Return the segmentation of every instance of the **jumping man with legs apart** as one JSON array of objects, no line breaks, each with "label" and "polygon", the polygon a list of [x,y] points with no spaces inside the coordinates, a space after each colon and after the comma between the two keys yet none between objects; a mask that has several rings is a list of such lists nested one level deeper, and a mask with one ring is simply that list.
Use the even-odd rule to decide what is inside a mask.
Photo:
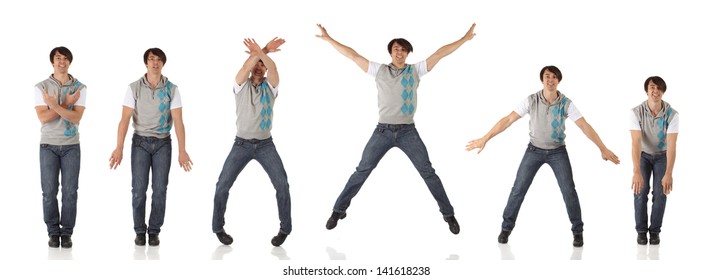
[{"label": "jumping man with legs apart", "polygon": [[317,37],[329,43],[340,53],[355,62],[360,69],[375,78],[378,94],[379,122],[364,150],[359,165],[349,179],[335,203],[333,211],[326,224],[327,229],[335,228],[339,220],[346,217],[346,210],[372,171],[387,152],[394,147],[401,149],[408,157],[420,174],[437,203],[441,213],[453,234],[459,234],[460,227],[454,216],[454,211],[440,179],[431,165],[426,148],[417,131],[414,122],[414,115],[417,108],[417,90],[421,77],[430,72],[441,59],[450,54],[475,36],[474,32],[475,24],[472,25],[464,36],[458,40],[442,47],[425,60],[414,64],[407,64],[406,59],[413,50],[412,46],[407,40],[400,38],[393,39],[388,45],[388,50],[392,60],[390,64],[382,64],[367,60],[351,48],[334,40],[321,25],[317,25],[321,32]]}]

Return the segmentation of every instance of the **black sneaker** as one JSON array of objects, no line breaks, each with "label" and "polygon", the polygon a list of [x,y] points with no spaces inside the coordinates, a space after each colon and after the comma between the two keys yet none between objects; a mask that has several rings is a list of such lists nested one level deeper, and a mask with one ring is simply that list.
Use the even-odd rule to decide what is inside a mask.
[{"label": "black sneaker", "polygon": [[50,235],[48,243],[48,246],[52,248],[58,248],[60,245],[60,236],[56,235]]},{"label": "black sneaker", "polygon": [[660,242],[659,233],[652,233],[651,231],[650,236],[650,245],[659,245]]},{"label": "black sneaker", "polygon": [[508,231],[502,230],[498,237],[498,243],[503,244],[507,244],[508,242],[508,238],[511,233],[511,231]]},{"label": "black sneaker", "polygon": [[215,234],[220,242],[225,245],[229,245],[233,243],[233,238],[223,230]]},{"label": "black sneaker", "polygon": [[327,221],[326,226],[327,229],[330,230],[336,227],[338,222],[338,220],[343,219],[346,217],[346,213],[339,213],[334,211],[330,217]]},{"label": "black sneaker", "polygon": [[135,241],[134,239],[135,245],[140,246],[145,246],[146,244],[146,238],[145,233],[138,233],[140,234],[136,234]]},{"label": "black sneaker", "polygon": [[459,224],[454,216],[449,216],[451,217],[445,217],[444,220],[448,223],[449,227],[449,229],[453,234],[457,234],[460,232],[460,228]]},{"label": "black sneaker", "polygon": [[158,236],[158,234],[149,234],[148,244],[151,246],[158,246],[160,244],[160,240]]},{"label": "black sneaker", "polygon": [[271,239],[271,244],[276,247],[277,247],[284,243],[288,235],[289,234],[286,234],[281,231],[278,234]]},{"label": "black sneaker", "polygon": [[577,233],[579,234],[574,234],[573,246],[576,247],[582,247],[584,243],[583,238],[583,237],[582,233]]},{"label": "black sneaker", "polygon": [[647,233],[638,233],[637,242],[637,244],[642,245],[647,245],[648,242]]},{"label": "black sneaker", "polygon": [[61,247],[64,248],[72,248],[73,244],[71,238],[72,237],[68,235],[64,235],[62,236],[61,237]]}]

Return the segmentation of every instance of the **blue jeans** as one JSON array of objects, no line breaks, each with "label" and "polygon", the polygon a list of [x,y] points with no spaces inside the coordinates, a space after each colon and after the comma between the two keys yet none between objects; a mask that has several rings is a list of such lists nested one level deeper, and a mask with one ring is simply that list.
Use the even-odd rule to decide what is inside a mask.
[{"label": "blue jeans", "polygon": [[225,162],[217,183],[214,199],[214,206],[212,228],[215,233],[222,231],[225,223],[225,213],[230,190],[239,174],[250,161],[254,159],[263,167],[271,181],[276,191],[276,195],[280,225],[280,232],[290,234],[292,229],[291,214],[291,200],[289,190],[289,186],[285,169],[271,137],[267,139],[263,140],[252,139],[248,140],[236,137],[232,148]]},{"label": "blue jeans", "polygon": [[[131,160],[132,182],[132,201],[134,228],[136,234],[158,234],[164,221],[165,213],[167,188],[171,163],[172,148],[170,136],[165,138],[160,139],[155,137],[145,137],[134,134],[132,140]],[[149,171],[151,172],[152,185],[151,208],[148,227],[145,222],[146,202],[146,195],[148,187]]]},{"label": "blue jeans", "polygon": [[397,147],[403,151],[411,161],[425,182],[429,190],[435,199],[443,216],[446,217],[454,216],[454,212],[441,181],[433,168],[428,155],[427,150],[416,129],[414,124],[403,124],[395,125],[379,123],[374,131],[363,152],[361,160],[356,170],[350,177],[343,190],[337,199],[335,203],[333,211],[341,213],[344,213],[372,171],[387,152],[393,147]]},{"label": "blue jeans", "polygon": [[553,149],[541,149],[534,146],[530,143],[527,148],[519,167],[514,184],[511,190],[503,215],[502,231],[510,231],[514,228],[517,217],[526,193],[531,185],[536,174],[541,166],[546,163],[552,168],[556,178],[566,206],[568,216],[572,225],[571,229],[574,234],[578,234],[583,232],[583,224],[581,216],[581,209],[573,178],[572,169],[566,148],[563,146]]},{"label": "blue jeans", "polygon": [[[634,200],[636,231],[639,233],[660,233],[667,198],[663,191],[662,183],[662,179],[665,174],[667,161],[666,152],[663,152],[653,155],[641,152],[640,167],[643,179],[643,186],[639,194],[634,195]],[[648,218],[647,209],[648,195],[651,191],[650,182],[651,175],[653,176],[652,201],[652,208],[650,218],[650,225],[648,228]]]},{"label": "blue jeans", "polygon": [[[77,209],[78,187],[78,182],[80,167],[81,153],[79,144],[67,145],[58,145],[40,144],[40,162],[41,184],[43,200],[43,214],[47,229],[49,235],[56,235],[71,236],[75,225]],[[61,173],[61,180],[62,206],[60,214],[57,196],[60,184],[59,179]]]}]

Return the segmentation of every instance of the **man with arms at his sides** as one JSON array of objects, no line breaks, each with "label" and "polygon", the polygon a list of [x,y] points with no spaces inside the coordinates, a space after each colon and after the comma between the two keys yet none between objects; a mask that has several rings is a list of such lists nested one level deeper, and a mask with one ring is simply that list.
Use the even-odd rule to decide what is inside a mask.
[{"label": "man with arms at his sides", "polygon": [[[632,185],[634,199],[636,230],[638,234],[637,243],[645,246],[648,242],[647,234],[650,234],[650,245],[656,245],[660,243],[659,233],[660,234],[667,196],[672,190],[672,173],[676,157],[676,142],[679,129],[679,116],[677,111],[672,108],[670,104],[662,100],[667,88],[664,80],[656,75],[645,80],[644,88],[648,96],[647,100],[632,109],[630,116],[630,129],[632,140],[632,155],[634,170]],[[648,195],[651,190],[651,174],[653,179],[652,186],[652,207],[650,215],[650,222],[648,225],[648,213],[647,209]]]},{"label": "man with arms at his sides", "polygon": [[[146,232],[149,236],[149,245],[157,247],[160,243],[159,234],[165,218],[166,196],[171,161],[172,149],[170,131],[174,124],[179,147],[178,163],[186,172],[191,170],[192,162],[185,148],[185,130],[182,118],[182,109],[181,96],[177,86],[162,75],[162,69],[167,60],[165,53],[161,49],[152,48],[145,51],[143,59],[148,72],[138,80],[128,86],[124,99],[121,119],[118,126],[117,145],[110,158],[110,168],[115,169],[122,162],[124,142],[130,120],[133,119],[134,133],[132,137],[131,154],[132,188],[132,202],[135,237],[135,245],[144,246],[146,242]],[[147,226],[145,221],[146,199],[150,171],[152,182],[151,211]]]}]

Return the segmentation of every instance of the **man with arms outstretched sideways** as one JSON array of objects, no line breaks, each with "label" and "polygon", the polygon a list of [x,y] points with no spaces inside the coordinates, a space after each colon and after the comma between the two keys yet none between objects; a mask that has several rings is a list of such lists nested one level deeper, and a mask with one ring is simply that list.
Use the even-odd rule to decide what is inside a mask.
[{"label": "man with arms outstretched sideways", "polygon": [[540,80],[543,85],[543,89],[527,97],[507,116],[501,119],[484,137],[470,141],[466,146],[466,150],[478,149],[478,154],[482,151],[489,140],[503,131],[526,114],[530,115],[529,127],[530,133],[530,141],[521,162],[503,214],[502,229],[497,241],[502,244],[508,243],[508,238],[512,231],[524,198],[537,172],[542,165],[547,164],[552,168],[565,202],[573,236],[573,247],[583,247],[583,224],[578,196],[574,184],[572,170],[565,144],[565,119],[569,117],[600,150],[602,159],[618,164],[618,157],[605,146],[594,129],[588,124],[571,100],[557,89],[562,77],[561,71],[556,66],[544,66],[540,72]]}]

